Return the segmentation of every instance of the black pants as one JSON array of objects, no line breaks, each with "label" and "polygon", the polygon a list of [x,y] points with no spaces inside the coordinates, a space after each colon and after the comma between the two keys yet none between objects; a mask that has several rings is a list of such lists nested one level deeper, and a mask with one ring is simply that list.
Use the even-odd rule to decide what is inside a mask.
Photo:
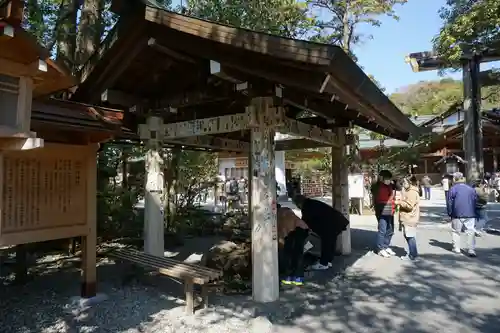
[{"label": "black pants", "polygon": [[326,230],[322,230],[318,233],[317,233],[321,240],[321,251],[320,264],[327,266],[331,262],[332,262],[336,249],[338,235],[343,231],[339,230],[332,229]]},{"label": "black pants", "polygon": [[284,271],[287,276],[299,277],[303,277],[304,273],[304,269],[303,254],[305,242],[308,236],[309,231],[301,228],[297,228],[291,232],[285,237],[285,241],[284,248],[286,258],[285,263]]}]

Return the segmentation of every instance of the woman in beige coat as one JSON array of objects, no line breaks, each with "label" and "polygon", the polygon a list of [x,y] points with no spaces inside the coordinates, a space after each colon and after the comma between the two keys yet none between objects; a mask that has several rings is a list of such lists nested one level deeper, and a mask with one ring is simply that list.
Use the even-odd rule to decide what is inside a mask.
[{"label": "woman in beige coat", "polygon": [[403,226],[403,230],[404,236],[408,244],[408,252],[406,256],[402,257],[402,259],[415,261],[418,257],[418,253],[416,239],[416,228],[420,218],[420,209],[419,204],[420,198],[419,193],[418,182],[415,176],[412,177],[404,180],[403,185],[404,191],[401,199],[397,203],[400,208],[400,220]]}]

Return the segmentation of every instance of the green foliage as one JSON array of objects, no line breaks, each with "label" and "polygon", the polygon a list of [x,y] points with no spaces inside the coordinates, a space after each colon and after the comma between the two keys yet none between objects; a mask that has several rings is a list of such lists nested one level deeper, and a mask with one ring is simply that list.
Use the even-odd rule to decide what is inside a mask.
[{"label": "green foliage", "polygon": [[500,2],[497,0],[483,0],[479,1],[461,0],[447,0],[446,6],[442,8],[440,13],[443,20],[444,24],[439,33],[433,40],[435,50],[452,65],[456,67],[460,65],[460,58],[462,54],[462,50],[471,51],[482,51],[486,48],[492,48],[500,51]]},{"label": "green foliage", "polygon": [[[415,116],[439,114],[447,110],[452,106],[456,104],[461,105],[463,98],[463,86],[461,81],[446,78],[439,81],[423,81],[409,86],[402,89],[397,92],[390,95],[391,100],[406,114]],[[483,100],[482,105],[482,109],[489,109],[500,106],[500,86],[491,86],[489,87],[483,87],[481,92]]]},{"label": "green foliage", "polygon": [[287,37],[297,38],[302,36],[310,30],[314,23],[314,19],[308,15],[307,5],[302,2],[294,0],[269,0],[265,1],[253,0],[188,0],[187,5],[186,12],[191,15],[210,20],[230,25]]},{"label": "green foliage", "polygon": [[381,16],[389,16],[398,19],[393,7],[398,4],[405,4],[408,0],[340,0],[308,0],[308,4],[314,9],[326,11],[328,19],[317,21],[317,33],[312,39],[316,41],[331,44],[338,45],[353,56],[352,47],[365,39],[371,39],[372,35],[364,35],[360,33],[358,29],[361,25],[365,24],[377,27],[381,25],[379,18]]}]

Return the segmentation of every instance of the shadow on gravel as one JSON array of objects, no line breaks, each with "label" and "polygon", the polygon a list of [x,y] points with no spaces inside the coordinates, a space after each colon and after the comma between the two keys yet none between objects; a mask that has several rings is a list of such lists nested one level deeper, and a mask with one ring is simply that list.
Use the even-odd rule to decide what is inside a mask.
[{"label": "shadow on gravel", "polygon": [[[388,280],[376,277],[366,272],[358,272],[342,274],[326,282],[312,283],[303,288],[294,288],[283,291],[279,302],[257,306],[249,302],[228,298],[224,299],[223,309],[231,308],[236,312],[252,311],[255,316],[265,316],[278,328],[277,332],[325,333],[330,332],[374,333],[393,332],[401,333],[466,332],[497,333],[500,326],[500,312],[494,310],[494,305],[498,303],[498,291],[491,287],[500,284],[500,248],[485,250],[478,250],[478,258],[474,259],[453,254],[437,255],[423,255],[420,262],[413,264],[409,263],[395,279]],[[484,306],[484,312],[469,312],[463,305],[479,297],[490,300]],[[471,270],[480,275],[480,280],[489,283],[461,283],[460,275]],[[432,323],[440,321],[425,319],[437,312],[447,321],[433,327]],[[223,312],[219,310],[221,321],[224,316]],[[461,325],[459,329],[454,325]]]},{"label": "shadow on gravel", "polygon": [[27,282],[23,285],[14,285],[9,276],[0,277],[0,332],[5,333],[100,332],[123,332],[133,328],[140,332],[141,326],[153,321],[153,316],[159,312],[177,307],[184,302],[178,301],[184,287],[168,279],[162,279],[158,282],[155,278],[144,275],[140,280],[126,278],[130,266],[104,262],[98,267],[98,292],[105,294],[110,298],[89,308],[79,308],[72,306],[72,298],[80,295],[80,273],[79,269],[80,261],[76,259],[56,262],[39,265],[30,269]]},{"label": "shadow on gravel", "polygon": [[[500,324],[500,313],[496,312],[494,304],[498,303],[498,292],[495,287],[500,283],[500,248],[478,249],[478,258],[474,259],[453,254],[424,254],[420,262],[403,266],[396,278],[384,279],[360,268],[360,258],[369,252],[375,239],[375,231],[352,229],[352,256],[336,258],[334,268],[327,272],[316,272],[307,278],[307,284],[303,287],[282,288],[279,302],[257,305],[247,296],[212,295],[210,308],[199,312],[194,316],[185,316],[182,310],[182,286],[166,278],[148,276],[137,281],[122,282],[128,267],[104,262],[99,269],[99,291],[107,294],[109,299],[80,313],[68,313],[63,306],[79,292],[79,273],[74,264],[62,269],[44,267],[33,273],[34,278],[24,286],[0,285],[0,333],[102,332],[126,333],[167,332],[248,332],[249,320],[262,315],[273,323],[275,332],[298,333],[328,333],[332,332],[371,333],[420,333],[442,332],[445,326],[449,331],[496,333]],[[485,311],[473,312],[462,305],[480,297],[492,302],[483,304]],[[440,321],[424,319],[439,313],[446,321],[435,327],[431,324]],[[477,283],[460,283],[469,279],[468,272],[474,272]],[[435,246],[445,246],[436,240]],[[396,252],[405,250],[397,247]]]}]

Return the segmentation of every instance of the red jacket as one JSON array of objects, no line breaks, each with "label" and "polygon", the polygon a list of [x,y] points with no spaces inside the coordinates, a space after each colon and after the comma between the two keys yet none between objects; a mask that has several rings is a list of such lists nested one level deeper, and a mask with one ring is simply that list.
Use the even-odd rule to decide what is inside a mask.
[{"label": "red jacket", "polygon": [[374,203],[375,201],[375,211],[377,215],[394,215],[395,209],[395,191],[393,185],[387,185],[383,183],[379,183],[375,192]]}]

